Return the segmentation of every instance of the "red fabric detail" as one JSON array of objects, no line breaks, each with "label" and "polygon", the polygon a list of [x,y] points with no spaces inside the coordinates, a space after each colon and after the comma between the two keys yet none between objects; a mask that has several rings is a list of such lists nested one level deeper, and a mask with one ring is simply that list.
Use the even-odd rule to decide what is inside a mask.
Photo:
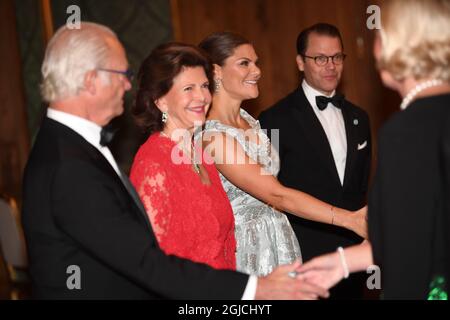
[{"label": "red fabric detail", "polygon": [[161,248],[167,254],[171,254],[197,262],[204,263],[218,269],[236,269],[236,259],[235,255],[236,245],[234,230],[234,218],[231,205],[224,190],[217,170],[206,152],[203,156],[203,165],[208,173],[212,185],[206,185],[202,183],[198,174],[194,172],[188,158],[183,158],[187,162],[180,164],[174,163],[171,157],[172,153],[184,156],[174,142],[157,132],[151,135],[138,151],[134,160],[131,171],[130,178],[138,193],[144,205]]}]

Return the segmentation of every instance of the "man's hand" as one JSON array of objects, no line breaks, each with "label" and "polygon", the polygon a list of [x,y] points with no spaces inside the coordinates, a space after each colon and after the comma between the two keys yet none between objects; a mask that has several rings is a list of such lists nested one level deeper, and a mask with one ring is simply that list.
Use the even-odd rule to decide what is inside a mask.
[{"label": "man's hand", "polygon": [[289,275],[300,267],[301,263],[298,261],[289,265],[280,266],[267,276],[259,278],[255,298],[257,300],[278,300],[314,300],[320,298],[329,298],[329,291],[303,280],[300,275],[293,277]]}]

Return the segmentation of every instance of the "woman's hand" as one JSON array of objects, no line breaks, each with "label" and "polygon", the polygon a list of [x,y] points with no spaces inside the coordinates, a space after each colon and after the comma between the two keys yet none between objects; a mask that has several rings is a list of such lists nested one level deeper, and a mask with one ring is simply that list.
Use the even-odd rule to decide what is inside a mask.
[{"label": "woman's hand", "polygon": [[333,224],[338,226],[343,227],[356,233],[363,238],[367,239],[368,235],[367,226],[367,206],[366,206],[357,211],[350,211],[338,208],[333,208],[336,212],[333,220]]},{"label": "woman's hand", "polygon": [[317,286],[328,289],[334,286],[348,274],[367,270],[367,268],[373,265],[374,261],[373,261],[371,244],[367,241],[363,241],[362,244],[356,245],[342,249],[339,248],[336,252],[320,256],[313,259],[296,269],[298,277]]},{"label": "woman's hand", "polygon": [[299,274],[298,277],[317,286],[328,290],[335,285],[344,278],[345,273],[342,265],[340,260],[339,253],[335,251],[335,253],[328,254],[317,257],[300,266],[297,270]]},{"label": "woman's hand", "polygon": [[368,238],[368,234],[367,215],[367,205],[359,210],[351,213],[352,217],[350,226],[352,227],[348,228],[353,231],[363,238],[366,239]]}]

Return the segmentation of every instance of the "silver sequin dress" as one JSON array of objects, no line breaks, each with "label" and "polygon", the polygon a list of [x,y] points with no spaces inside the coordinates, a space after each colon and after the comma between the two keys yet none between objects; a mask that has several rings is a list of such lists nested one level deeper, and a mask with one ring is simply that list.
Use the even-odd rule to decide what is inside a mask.
[{"label": "silver sequin dress", "polygon": [[[248,194],[234,185],[220,173],[221,181],[231,203],[235,219],[235,235],[237,243],[236,262],[238,271],[259,276],[268,274],[278,265],[291,263],[297,258],[301,259],[301,252],[297,238],[285,214],[278,211]],[[273,175],[277,176],[280,166],[280,162],[278,154],[271,144],[266,134],[261,129],[259,122],[241,108],[240,114],[249,124],[258,136],[260,144],[245,139],[244,131],[223,124],[214,120],[206,121],[204,132],[223,132],[234,138],[252,160],[257,162]]]}]

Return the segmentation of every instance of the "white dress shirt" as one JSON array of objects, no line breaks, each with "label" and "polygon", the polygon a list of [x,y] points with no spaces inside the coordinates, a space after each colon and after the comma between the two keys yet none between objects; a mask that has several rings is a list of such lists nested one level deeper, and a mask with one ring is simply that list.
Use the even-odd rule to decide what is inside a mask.
[{"label": "white dress shirt", "polygon": [[[119,168],[113,156],[108,147],[100,145],[100,135],[102,128],[95,123],[92,122],[80,117],[50,108],[47,109],[47,117],[60,123],[72,129],[84,138],[88,142],[100,151],[111,165],[119,176],[121,176]],[[258,278],[253,275],[249,277],[246,288],[242,297],[242,300],[254,300],[256,292]]]},{"label": "white dress shirt", "polygon": [[48,108],[47,113],[47,117],[56,121],[70,128],[76,132],[80,135],[87,141],[101,152],[114,169],[119,176],[121,176],[119,168],[111,152],[108,147],[100,145],[100,135],[102,128],[95,123],[80,117],[50,108]]},{"label": "white dress shirt", "polygon": [[[340,179],[341,185],[343,185],[345,172],[347,151],[347,145],[345,125],[342,113],[342,110],[336,107],[330,102],[325,110],[321,110],[317,107],[316,100],[316,96],[327,96],[313,88],[303,79],[302,87],[307,98],[323,128],[327,137],[333,156],[336,168]],[[329,97],[334,96],[335,92],[334,90],[333,92]]]}]

